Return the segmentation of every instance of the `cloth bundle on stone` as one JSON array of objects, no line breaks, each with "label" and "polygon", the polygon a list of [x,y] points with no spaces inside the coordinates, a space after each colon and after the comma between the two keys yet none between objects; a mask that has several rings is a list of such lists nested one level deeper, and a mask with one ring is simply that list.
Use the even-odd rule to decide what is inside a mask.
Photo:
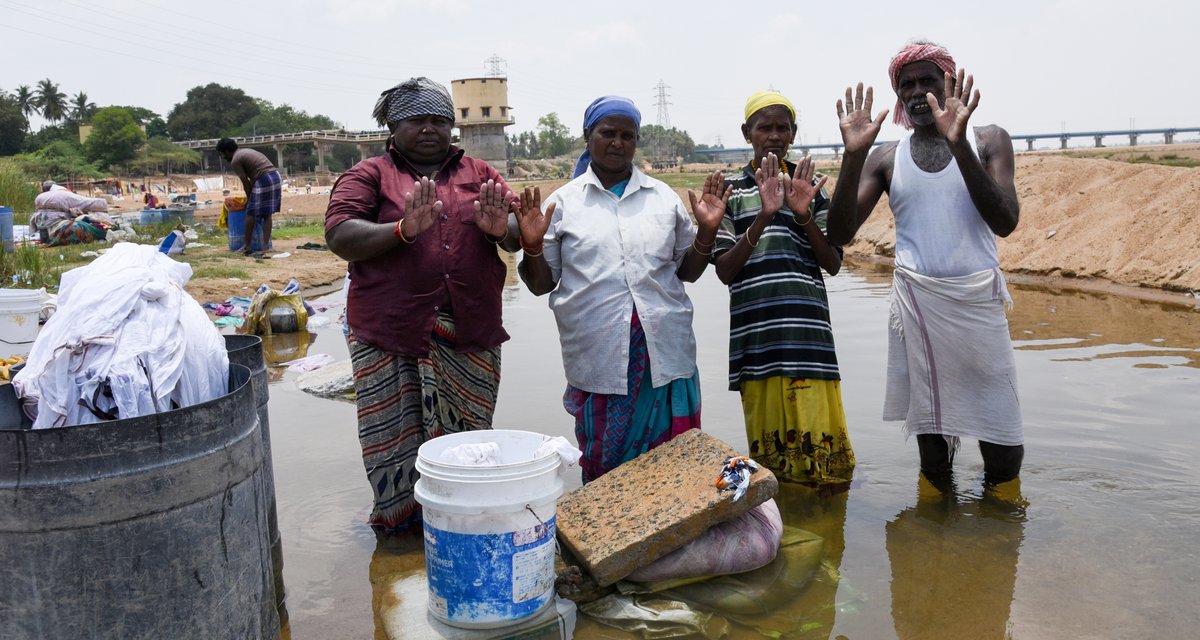
[{"label": "cloth bundle on stone", "polygon": [[225,343],[199,304],[183,288],[193,273],[189,265],[174,261],[148,245],[120,243],[86,266],[71,270],[62,277],[56,312],[46,323],[32,347],[25,367],[13,378],[14,390],[26,406],[36,405],[35,429],[131,418],[193,405],[220,397],[227,391],[228,361]]}]

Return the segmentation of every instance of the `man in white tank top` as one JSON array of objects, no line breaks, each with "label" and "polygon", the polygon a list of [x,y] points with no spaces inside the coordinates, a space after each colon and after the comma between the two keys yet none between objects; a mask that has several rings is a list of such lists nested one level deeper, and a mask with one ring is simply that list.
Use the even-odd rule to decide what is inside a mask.
[{"label": "man in white tank top", "polygon": [[829,213],[828,238],[838,245],[848,244],[886,191],[896,222],[897,234],[885,420],[905,420],[905,433],[917,436],[923,474],[935,481],[949,477],[959,435],[978,439],[985,466],[985,484],[993,485],[1017,478],[1023,457],[1023,436],[1012,351],[1003,305],[1010,299],[997,260],[995,236],[1007,237],[1018,224],[1019,208],[1014,181],[1014,154],[1009,134],[999,126],[969,127],[969,119],[979,103],[979,91],[972,92],[973,78],[957,68],[947,49],[928,42],[911,42],[892,59],[889,72],[897,98],[894,122],[912,130],[910,137],[871,150],[888,110],[871,119],[873,91],[859,83],[837,106],[845,149],[842,165]]}]

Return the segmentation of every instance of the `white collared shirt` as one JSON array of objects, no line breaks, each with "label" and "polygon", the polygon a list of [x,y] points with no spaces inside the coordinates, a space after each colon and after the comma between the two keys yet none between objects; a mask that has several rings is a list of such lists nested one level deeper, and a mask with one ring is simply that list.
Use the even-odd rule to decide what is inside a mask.
[{"label": "white collared shirt", "polygon": [[543,205],[544,212],[552,202],[556,205],[545,239],[544,255],[557,285],[549,298],[559,329],[566,380],[573,386],[593,393],[625,395],[628,389],[629,327],[635,305],[647,340],[653,387],[660,387],[676,379],[691,377],[695,371],[696,344],[692,327],[693,307],[676,272],[695,236],[695,227],[680,198],[669,186],[634,169],[622,197],[606,190],[589,167],[586,172],[554,192]]}]

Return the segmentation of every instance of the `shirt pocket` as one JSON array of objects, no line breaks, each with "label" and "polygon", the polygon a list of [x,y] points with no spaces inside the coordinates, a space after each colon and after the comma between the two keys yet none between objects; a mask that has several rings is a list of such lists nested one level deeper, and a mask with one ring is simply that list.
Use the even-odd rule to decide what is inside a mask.
[{"label": "shirt pocket", "polygon": [[453,211],[446,211],[452,216],[457,217],[462,224],[475,224],[474,202],[480,198],[482,184],[478,182],[460,182],[451,185],[452,194],[450,200],[443,203],[447,207],[453,207]]},{"label": "shirt pocket", "polygon": [[639,235],[638,242],[648,260],[659,261],[672,261],[674,256],[676,216],[672,213],[656,213],[639,216],[639,224],[636,228]]}]

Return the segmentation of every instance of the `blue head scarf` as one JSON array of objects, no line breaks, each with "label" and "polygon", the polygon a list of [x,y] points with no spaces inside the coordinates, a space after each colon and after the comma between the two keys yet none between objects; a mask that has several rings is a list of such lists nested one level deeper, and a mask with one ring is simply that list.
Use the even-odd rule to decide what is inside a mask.
[{"label": "blue head scarf", "polygon": [[[585,112],[583,127],[585,131],[592,128],[602,119],[608,116],[617,115],[628,117],[634,122],[636,127],[640,130],[641,113],[631,100],[617,96],[602,96],[591,103]],[[575,167],[573,177],[577,177],[585,172],[590,164],[591,156],[587,147],[579,158]]]}]

